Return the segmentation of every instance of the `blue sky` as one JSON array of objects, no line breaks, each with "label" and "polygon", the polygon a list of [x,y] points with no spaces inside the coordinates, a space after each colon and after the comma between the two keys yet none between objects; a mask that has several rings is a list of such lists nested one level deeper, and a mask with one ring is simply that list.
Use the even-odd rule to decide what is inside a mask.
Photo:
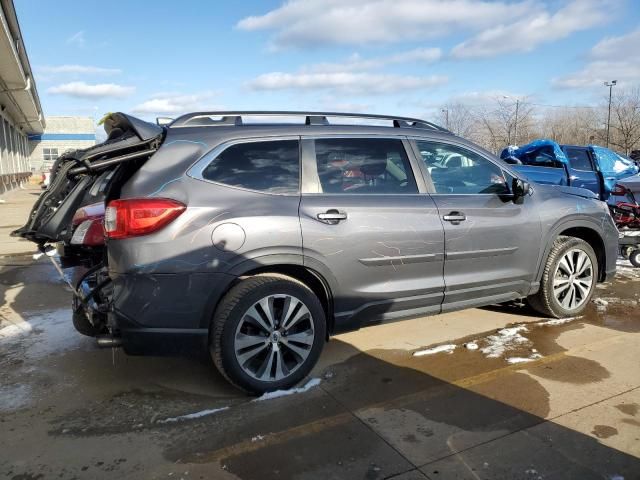
[{"label": "blue sky", "polygon": [[640,8],[636,0],[521,0],[496,2],[475,0],[310,0],[225,2],[199,1],[54,1],[14,0],[45,115],[89,115],[98,118],[108,111],[126,111],[150,119],[158,115],[175,116],[185,111],[218,109],[341,110],[434,117],[440,105],[453,101],[481,105],[498,96],[507,95],[542,104],[579,105],[600,103],[606,92],[601,82],[617,78],[621,88],[640,86]]}]

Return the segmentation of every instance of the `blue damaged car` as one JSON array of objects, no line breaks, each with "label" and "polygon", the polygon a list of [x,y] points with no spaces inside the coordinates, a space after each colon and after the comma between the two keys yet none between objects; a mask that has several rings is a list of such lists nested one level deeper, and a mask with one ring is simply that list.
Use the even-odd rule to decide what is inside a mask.
[{"label": "blue damaged car", "polygon": [[514,165],[514,169],[526,176],[529,180],[538,183],[578,187],[587,189],[595,193],[602,200],[607,200],[615,189],[619,180],[631,177],[638,177],[639,167],[631,160],[609,149],[594,145],[585,146],[561,145],[552,140],[546,139],[540,139],[519,147],[511,146],[504,149],[499,157],[505,161]]}]

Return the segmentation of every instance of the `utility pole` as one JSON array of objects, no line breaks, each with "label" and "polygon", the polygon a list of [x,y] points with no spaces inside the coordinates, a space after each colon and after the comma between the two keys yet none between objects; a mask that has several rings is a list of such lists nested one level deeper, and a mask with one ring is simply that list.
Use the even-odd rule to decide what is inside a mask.
[{"label": "utility pole", "polygon": [[445,113],[445,115],[446,129],[449,130],[449,110],[447,109],[442,109],[442,113]]},{"label": "utility pole", "polygon": [[609,87],[609,96],[608,113],[607,128],[606,145],[608,149],[610,145],[610,122],[611,114],[612,92],[612,87],[616,85],[618,80],[614,80],[610,82],[604,82],[604,86]]},{"label": "utility pole", "polygon": [[[519,98],[516,97],[515,119],[514,126],[514,138],[513,145],[517,145],[518,120],[519,106]],[[505,99],[511,99],[512,97],[507,95],[503,95],[504,100]],[[509,126],[508,132],[509,138],[510,136],[510,128]],[[511,140],[512,139],[508,138],[508,143],[511,144]]]},{"label": "utility pole", "polygon": [[519,99],[516,99],[515,119],[514,134],[514,145],[518,146],[517,145],[518,143],[517,139],[518,131],[518,119],[519,103]]}]

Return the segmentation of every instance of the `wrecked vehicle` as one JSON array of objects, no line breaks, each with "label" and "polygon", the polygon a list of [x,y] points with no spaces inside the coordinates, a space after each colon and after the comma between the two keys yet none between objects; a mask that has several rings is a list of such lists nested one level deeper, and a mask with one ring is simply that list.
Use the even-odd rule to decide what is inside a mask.
[{"label": "wrecked vehicle", "polygon": [[523,174],[533,182],[546,184],[571,186],[585,188],[595,193],[602,200],[608,200],[612,192],[616,191],[616,186],[619,180],[638,175],[640,169],[633,161],[609,149],[594,145],[585,146],[561,145],[552,140],[540,139],[519,147],[509,146],[502,151],[500,157],[509,163],[513,164],[515,169]]},{"label": "wrecked vehicle", "polygon": [[[43,251],[60,242],[62,258],[84,259],[85,274],[77,281],[73,307],[76,329],[97,338],[100,346],[121,346],[130,354],[164,343],[207,346],[218,369],[234,384],[253,394],[291,387],[309,374],[330,335],[405,317],[414,317],[526,298],[537,311],[552,317],[574,317],[586,307],[598,282],[608,281],[615,273],[618,234],[605,204],[587,189],[530,185],[516,169],[475,145],[431,123],[416,119],[353,114],[284,112],[211,112],[187,114],[162,127],[120,113],[112,114],[105,124],[108,141],[89,149],[65,154],[55,164],[50,187],[40,196],[25,226],[14,233],[35,242]],[[92,219],[89,211],[74,218],[79,208],[99,202],[103,200],[106,243],[92,246],[91,257],[71,241],[79,226]]]}]

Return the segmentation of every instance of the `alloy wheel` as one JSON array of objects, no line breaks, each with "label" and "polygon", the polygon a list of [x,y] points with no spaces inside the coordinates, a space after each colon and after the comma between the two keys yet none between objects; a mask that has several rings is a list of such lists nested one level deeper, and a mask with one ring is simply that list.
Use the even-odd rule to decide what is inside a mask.
[{"label": "alloy wheel", "polygon": [[245,373],[257,380],[268,382],[279,381],[289,376],[305,362],[311,351],[315,336],[314,320],[307,306],[298,298],[285,294],[275,294],[264,297],[252,305],[243,315],[236,329],[234,340],[234,350],[237,361]]},{"label": "alloy wheel", "polygon": [[585,251],[576,248],[568,251],[561,258],[556,267],[553,279],[553,293],[555,298],[562,307],[567,310],[574,310],[580,307],[587,299],[594,283],[593,272],[593,265],[590,257]]}]

